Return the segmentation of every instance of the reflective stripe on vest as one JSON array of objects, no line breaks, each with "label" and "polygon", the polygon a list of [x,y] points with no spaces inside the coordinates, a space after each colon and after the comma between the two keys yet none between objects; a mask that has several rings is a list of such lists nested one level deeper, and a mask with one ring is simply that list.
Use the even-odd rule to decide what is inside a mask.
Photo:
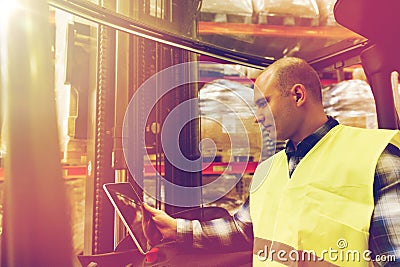
[{"label": "reflective stripe on vest", "polygon": [[[286,154],[282,151],[259,165],[253,177],[250,195],[250,208],[255,240],[252,266],[368,266],[368,242],[370,221],[374,206],[373,191],[373,181],[377,161],[382,152],[389,142],[398,146],[400,142],[400,135],[398,131],[380,130],[369,130],[338,125],[319,141],[301,161],[289,179],[288,166]],[[315,254],[318,258],[309,260],[294,257],[290,258],[289,255],[301,256],[301,255]]]}]

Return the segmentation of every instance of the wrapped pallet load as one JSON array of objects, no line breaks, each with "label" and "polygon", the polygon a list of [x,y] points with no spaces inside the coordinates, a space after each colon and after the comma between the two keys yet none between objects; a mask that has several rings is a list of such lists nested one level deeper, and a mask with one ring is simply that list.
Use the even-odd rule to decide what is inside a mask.
[{"label": "wrapped pallet load", "polygon": [[[201,119],[201,152],[204,162],[211,163],[213,160],[216,168],[214,174],[203,175],[202,179],[203,185],[218,180],[218,186],[214,186],[210,188],[203,188],[203,199],[212,199],[216,195],[224,195],[224,197],[219,199],[210,205],[223,207],[233,214],[248,196],[248,189],[253,174],[242,169],[239,173],[237,170],[242,168],[248,162],[259,162],[267,158],[275,153],[276,143],[270,139],[268,133],[262,125],[257,123],[255,119],[253,94],[254,96],[254,90],[250,87],[252,83],[245,84],[225,79],[217,79],[205,85],[199,92]],[[219,162],[228,163],[237,166],[236,171],[232,173],[219,174]],[[226,189],[232,185],[232,181],[237,181],[234,187],[227,193]]]},{"label": "wrapped pallet load", "polygon": [[222,1],[218,0],[203,0],[201,3],[201,7],[200,11],[202,21],[224,22],[237,23],[251,23],[252,15],[253,13],[252,0],[243,0],[239,1],[235,0],[226,0]]},{"label": "wrapped pallet load", "polygon": [[315,0],[305,0],[301,1],[295,0],[265,0],[261,1],[254,1],[254,9],[258,10],[259,16],[259,23],[262,24],[285,25],[288,26],[294,25],[299,26],[319,26],[319,11],[318,6]]},{"label": "wrapped pallet load", "polygon": [[[336,119],[341,123],[346,125],[364,128],[377,128],[377,117],[374,98],[370,87],[368,83],[361,79],[354,79],[352,80],[346,80],[334,85],[325,87],[323,90],[323,102],[326,113]],[[354,73],[352,77],[355,77]]]},{"label": "wrapped pallet load", "polygon": [[316,0],[319,10],[320,20],[319,18],[320,23],[318,23],[322,26],[338,26],[334,17],[333,9],[336,2],[336,0]]},{"label": "wrapped pallet load", "polygon": [[262,139],[262,135],[260,127],[255,121],[254,116],[253,93],[253,89],[237,82],[223,79],[219,79],[205,85],[200,91],[201,132],[203,140],[208,139],[214,142],[215,146],[210,142],[202,142],[202,154],[203,158],[210,158],[216,153],[215,161],[222,161],[226,162],[237,161],[258,161],[261,155]]}]

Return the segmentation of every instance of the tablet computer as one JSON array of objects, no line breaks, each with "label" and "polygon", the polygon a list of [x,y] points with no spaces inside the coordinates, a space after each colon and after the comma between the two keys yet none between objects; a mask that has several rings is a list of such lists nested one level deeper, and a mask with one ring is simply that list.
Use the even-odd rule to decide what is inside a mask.
[{"label": "tablet computer", "polygon": [[130,183],[108,183],[103,185],[103,189],[104,189],[110,201],[114,207],[116,212],[123,223],[127,229],[128,233],[134,242],[138,249],[141,254],[145,255],[147,251],[147,240],[144,235],[142,227],[142,216],[143,216],[141,207],[143,203],[141,199],[134,189]]}]

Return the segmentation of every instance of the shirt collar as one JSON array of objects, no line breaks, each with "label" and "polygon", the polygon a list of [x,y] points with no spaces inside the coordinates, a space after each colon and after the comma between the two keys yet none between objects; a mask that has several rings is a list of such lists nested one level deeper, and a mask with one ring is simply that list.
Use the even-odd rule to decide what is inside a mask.
[{"label": "shirt collar", "polygon": [[314,132],[305,138],[297,145],[297,150],[295,147],[293,141],[289,140],[286,145],[285,151],[288,156],[291,155],[296,154],[300,157],[304,157],[314,146],[317,142],[321,140],[329,131],[339,124],[337,120],[330,116],[328,116],[328,119],[326,123],[325,123],[319,128]]}]

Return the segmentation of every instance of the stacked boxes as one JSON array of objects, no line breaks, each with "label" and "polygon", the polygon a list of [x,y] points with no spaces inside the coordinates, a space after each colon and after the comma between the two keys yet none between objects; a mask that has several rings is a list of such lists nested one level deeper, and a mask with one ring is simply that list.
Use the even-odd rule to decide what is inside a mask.
[{"label": "stacked boxes", "polygon": [[228,0],[224,1],[214,0],[203,0],[200,12],[200,21],[217,22],[240,23],[253,23],[273,25],[295,26],[337,26],[333,14],[333,9],[335,0],[305,0],[301,1],[289,0]]},{"label": "stacked boxes", "polygon": [[212,142],[202,142],[202,153],[203,157],[210,157],[215,154],[220,159],[225,162],[239,161],[243,159],[255,161],[259,161],[261,154],[261,143],[262,135],[260,126],[255,121],[253,99],[253,89],[250,88],[237,82],[222,79],[218,79],[213,82],[206,85],[200,91],[200,103],[201,119],[202,139],[208,139],[214,141],[215,147]]},{"label": "stacked boxes", "polygon": [[326,113],[336,119],[341,123],[346,125],[364,128],[377,128],[377,116],[375,107],[375,103],[371,89],[368,83],[362,80],[347,80],[332,86],[329,86],[323,89],[323,102]]},{"label": "stacked boxes", "polygon": [[215,0],[203,0],[202,3],[200,13],[200,20],[203,21],[221,22],[238,23],[252,23],[253,5],[251,0],[240,0],[242,1],[232,0],[219,1]]}]

